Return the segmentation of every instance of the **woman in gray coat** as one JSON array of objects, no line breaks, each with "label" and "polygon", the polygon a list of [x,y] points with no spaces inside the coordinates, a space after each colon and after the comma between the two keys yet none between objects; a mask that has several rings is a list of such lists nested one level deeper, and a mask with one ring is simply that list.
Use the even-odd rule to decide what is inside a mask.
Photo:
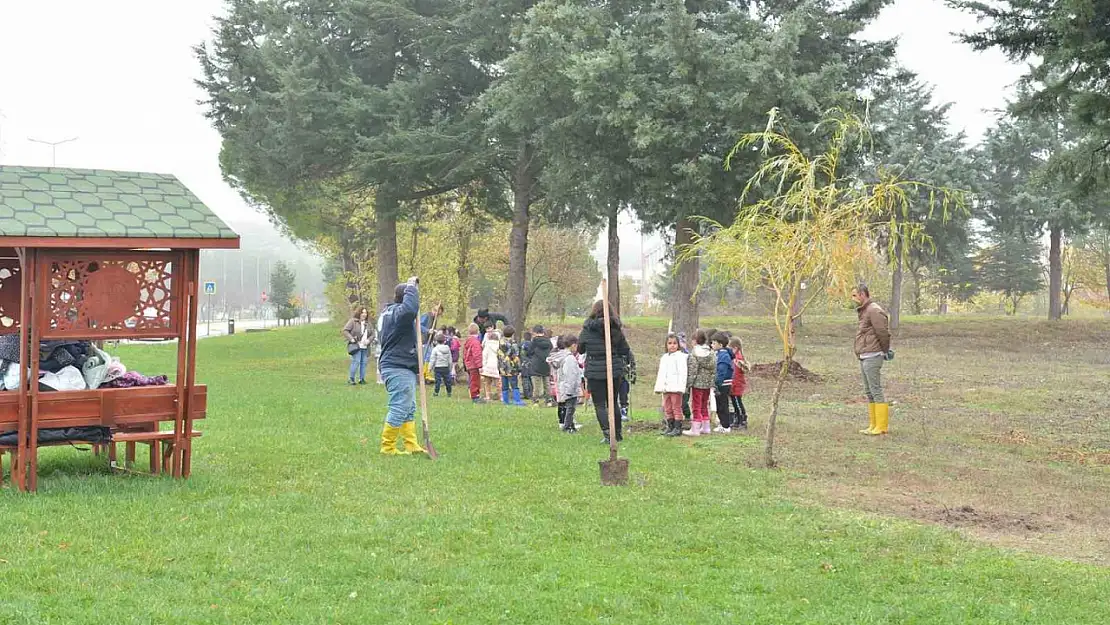
[{"label": "woman in gray coat", "polygon": [[355,376],[359,375],[357,384],[365,384],[366,369],[368,364],[368,351],[373,338],[374,328],[370,322],[368,308],[359,308],[343,328],[343,335],[347,343],[347,350],[351,357],[348,385],[356,385]]}]

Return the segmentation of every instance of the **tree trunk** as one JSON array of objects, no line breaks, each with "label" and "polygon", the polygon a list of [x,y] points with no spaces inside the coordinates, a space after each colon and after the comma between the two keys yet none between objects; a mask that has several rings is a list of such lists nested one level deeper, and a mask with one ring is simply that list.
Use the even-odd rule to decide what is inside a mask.
[{"label": "tree trunk", "polygon": [[608,219],[608,230],[607,257],[606,261],[608,282],[608,299],[616,315],[621,315],[619,260],[619,248],[620,244],[618,230],[619,204],[612,204],[610,208]]},{"label": "tree trunk", "polygon": [[780,401],[785,383],[789,372],[790,358],[785,358],[781,367],[772,396],[772,406],[766,427],[765,444],[765,454],[764,463],[767,468],[774,468],[776,464],[774,456],[774,446],[778,412]]},{"label": "tree trunk", "polygon": [[1104,265],[1105,275],[1106,289],[1108,301],[1110,301],[1110,261]]},{"label": "tree trunk", "polygon": [[459,234],[459,253],[457,273],[459,283],[456,302],[457,314],[457,324],[460,329],[466,324],[469,310],[469,297],[470,277],[469,273],[472,233],[468,223]]},{"label": "tree trunk", "polygon": [[1056,225],[1051,225],[1050,230],[1049,269],[1049,309],[1048,316],[1049,320],[1060,320],[1062,315],[1062,256],[1061,252],[1062,236],[1062,229]]},{"label": "tree trunk", "polygon": [[889,323],[891,331],[897,329],[899,325],[904,277],[904,270],[903,247],[900,239],[895,246],[895,257],[892,278],[892,288],[891,301],[889,307]]},{"label": "tree trunk", "polygon": [[530,220],[529,210],[535,181],[531,164],[534,149],[527,141],[523,141],[518,157],[512,185],[514,201],[510,240],[507,299],[508,303],[507,315],[511,323],[519,328],[524,328],[525,316],[527,243]]},{"label": "tree trunk", "polygon": [[361,299],[359,291],[358,276],[358,264],[355,258],[355,252],[353,243],[349,236],[343,235],[341,238],[341,259],[345,281],[345,289],[348,303],[352,306],[358,304]]},{"label": "tree trunk", "polygon": [[911,275],[913,278],[913,285],[911,309],[914,315],[920,315],[922,311],[922,285],[921,266],[911,267]]},{"label": "tree trunk", "polygon": [[795,329],[792,317],[788,316],[785,322],[787,335],[782,364],[772,397],[772,410],[767,422],[765,441],[765,466],[773,469],[776,465],[774,455],[774,446],[778,414],[780,401],[795,351],[794,343]]},{"label": "tree trunk", "polygon": [[375,219],[376,259],[376,270],[378,282],[378,299],[377,304],[379,310],[393,302],[396,285],[400,282],[398,266],[397,225],[397,216],[399,205],[397,200],[385,194],[379,194]]},{"label": "tree trunk", "polygon": [[[688,339],[692,341],[694,333],[697,329],[700,322],[699,318],[698,305],[695,295],[699,281],[700,269],[700,262],[696,258],[678,264],[676,274],[673,281],[673,301],[672,316],[673,328],[675,332],[685,332]],[[695,227],[694,222],[688,219],[682,219],[676,223],[675,246],[677,251],[681,251],[683,246],[692,243],[692,231]]]}]

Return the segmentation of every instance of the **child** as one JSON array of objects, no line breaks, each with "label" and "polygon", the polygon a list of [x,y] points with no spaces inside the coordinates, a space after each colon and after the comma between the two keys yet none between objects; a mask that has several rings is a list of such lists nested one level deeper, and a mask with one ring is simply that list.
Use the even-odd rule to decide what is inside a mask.
[{"label": "child", "polygon": [[481,378],[480,371],[483,365],[483,348],[482,343],[478,336],[479,330],[477,324],[471,323],[467,330],[468,336],[463,348],[463,365],[468,375],[468,384],[472,403],[484,403],[481,394]]},{"label": "child", "polygon": [[547,363],[552,351],[552,342],[547,336],[547,330],[538,325],[533,328],[533,337],[530,348],[530,367],[533,405],[538,404],[541,400],[551,407],[551,396],[548,384],[551,373],[551,365]]},{"label": "child", "polygon": [[485,334],[485,339],[482,344],[482,363],[480,373],[484,388],[485,402],[493,401],[501,380],[499,370],[500,332],[490,327]]},{"label": "child", "polygon": [[660,434],[666,436],[674,437],[682,434],[682,399],[687,387],[688,367],[688,355],[681,351],[678,337],[674,334],[669,334],[666,343],[666,353],[661,357],[654,391],[663,395],[663,404],[667,427]]},{"label": "child", "polygon": [[719,425],[714,431],[722,433],[730,433],[732,420],[730,411],[731,389],[733,374],[733,354],[727,347],[729,340],[728,336],[723,332],[717,332],[710,343],[716,355],[715,382],[716,402],[718,413]]},{"label": "child", "polygon": [[498,366],[502,384],[501,389],[502,402],[506,405],[525,406],[520,394],[519,379],[521,368],[519,346],[513,338],[515,331],[514,326],[506,325],[503,330],[504,340],[500,346]]},{"label": "child", "polygon": [[743,355],[741,339],[735,336],[730,338],[729,345],[734,357],[734,369],[731,396],[732,405],[737,419],[736,427],[742,430],[747,430],[747,414],[742,399],[747,390],[746,374],[750,367]]},{"label": "child", "polygon": [[575,356],[578,342],[577,337],[572,335],[568,335],[559,341],[564,347],[550,356],[548,360],[557,380],[556,389],[556,397],[560,427],[565,433],[577,433],[574,418],[580,391],[582,387],[583,372]]},{"label": "child", "polygon": [[447,335],[442,332],[436,334],[435,341],[436,344],[432,351],[429,363],[434,373],[435,379],[435,383],[434,396],[439,396],[441,384],[445,385],[447,397],[451,397],[453,388],[453,380],[451,376],[451,351],[447,341]]},{"label": "child", "polygon": [[533,333],[526,331],[523,334],[523,339],[520,345],[521,371],[521,389],[523,400],[531,400],[534,392],[532,380],[532,367],[531,358],[533,339]]},{"label": "child", "polygon": [[689,436],[697,436],[710,433],[709,401],[710,391],[714,385],[716,369],[715,364],[715,356],[707,345],[707,337],[704,331],[699,330],[695,334],[695,345],[688,358],[688,371],[687,384],[690,390],[692,415],[693,420],[691,428],[682,434]]},{"label": "child", "polygon": [[636,383],[637,374],[635,356],[630,348],[625,370],[625,375],[618,390],[617,398],[622,422],[627,422],[630,420],[629,413],[629,395],[631,385]]},{"label": "child", "polygon": [[454,384],[457,370],[461,352],[461,343],[457,335],[457,331],[455,327],[449,326],[446,331],[447,339],[447,344],[451,352],[452,358],[450,376]]}]

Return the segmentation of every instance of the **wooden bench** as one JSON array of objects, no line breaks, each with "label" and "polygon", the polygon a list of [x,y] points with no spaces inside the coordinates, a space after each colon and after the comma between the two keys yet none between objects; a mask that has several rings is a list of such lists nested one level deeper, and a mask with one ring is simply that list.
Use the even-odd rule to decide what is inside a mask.
[{"label": "wooden bench", "polygon": [[[135,461],[136,455],[136,444],[141,443],[150,445],[150,469],[152,474],[157,475],[160,469],[163,474],[170,471],[169,465],[174,449],[174,433],[170,431],[125,431],[113,433],[109,449],[109,460],[112,467],[116,467],[117,459],[116,443],[125,443],[125,467],[129,468]],[[189,433],[189,438],[196,438],[202,436],[202,432],[194,430]]]},{"label": "wooden bench", "polygon": [[[126,443],[126,463],[134,463],[136,442],[150,444],[151,473],[166,472],[174,451],[173,433],[159,431],[159,423],[174,423],[177,407],[177,387],[173,385],[126,388],[105,388],[89,390],[45,392],[39,394],[39,429],[99,425],[111,427],[114,441]],[[15,431],[18,427],[18,392],[0,392],[0,432]],[[207,386],[195,385],[190,403],[192,420],[205,419],[207,406]],[[11,455],[10,465],[14,468],[17,451],[16,446],[0,447],[0,484],[3,483],[3,456],[7,453]],[[115,462],[115,445],[108,445],[109,460]],[[81,444],[83,441],[67,441],[55,444]],[[190,432],[190,439],[200,436],[200,431]],[[100,454],[101,445],[93,445],[94,453]],[[35,447],[50,446],[40,444]]]}]

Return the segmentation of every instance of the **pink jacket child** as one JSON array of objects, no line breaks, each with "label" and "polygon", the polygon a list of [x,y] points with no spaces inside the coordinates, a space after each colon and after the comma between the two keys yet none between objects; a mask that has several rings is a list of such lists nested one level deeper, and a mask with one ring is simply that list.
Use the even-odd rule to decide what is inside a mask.
[{"label": "pink jacket child", "polygon": [[738,428],[747,429],[747,414],[742,398],[748,390],[748,384],[746,378],[746,370],[750,367],[743,355],[741,340],[737,337],[731,337],[729,346],[734,355],[734,371],[731,390],[731,400],[733,411],[738,417]]}]

